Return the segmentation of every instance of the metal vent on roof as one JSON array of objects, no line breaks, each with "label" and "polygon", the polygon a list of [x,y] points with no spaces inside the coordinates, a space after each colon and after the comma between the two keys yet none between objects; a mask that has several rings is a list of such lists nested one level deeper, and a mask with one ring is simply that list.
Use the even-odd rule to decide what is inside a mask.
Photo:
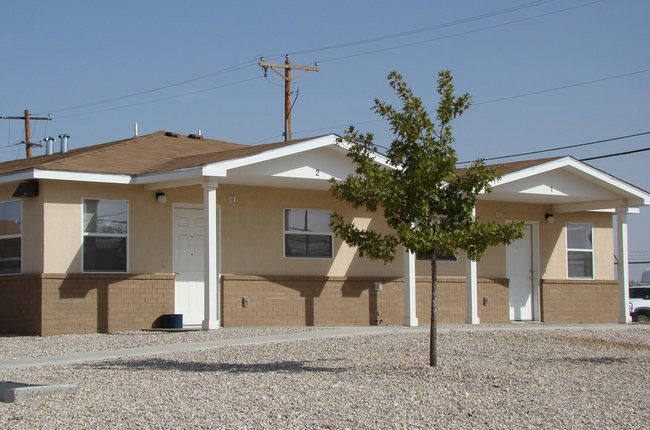
[{"label": "metal vent on roof", "polygon": [[193,139],[203,139],[204,137],[202,135],[198,134],[188,134],[188,136],[186,137]]},{"label": "metal vent on roof", "polygon": [[176,133],[173,132],[168,131],[164,133],[165,136],[178,138],[180,134]]}]

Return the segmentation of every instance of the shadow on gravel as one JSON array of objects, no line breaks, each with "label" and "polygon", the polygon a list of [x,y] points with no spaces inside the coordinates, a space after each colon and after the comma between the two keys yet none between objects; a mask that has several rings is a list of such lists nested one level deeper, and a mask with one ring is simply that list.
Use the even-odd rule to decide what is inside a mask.
[{"label": "shadow on gravel", "polygon": [[172,370],[192,372],[220,372],[239,373],[296,372],[340,373],[349,370],[349,368],[343,367],[334,367],[320,366],[313,361],[285,361],[266,363],[253,363],[249,364],[239,363],[213,363],[171,360],[151,358],[152,359],[145,359],[121,361],[111,361],[84,365],[83,367],[87,367],[99,370],[112,370],[121,369],[130,371],[149,370]]},{"label": "shadow on gravel", "polygon": [[597,357],[573,358],[566,357],[562,358],[549,359],[545,360],[547,363],[556,362],[564,362],[574,364],[616,364],[627,363],[630,361],[629,358],[623,357],[613,358],[615,357]]}]

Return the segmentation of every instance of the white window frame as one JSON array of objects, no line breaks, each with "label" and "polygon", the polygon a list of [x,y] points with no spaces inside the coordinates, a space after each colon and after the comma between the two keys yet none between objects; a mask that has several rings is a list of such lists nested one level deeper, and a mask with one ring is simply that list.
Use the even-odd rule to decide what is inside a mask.
[{"label": "white window frame", "polygon": [[[130,243],[129,239],[130,233],[130,209],[129,200],[123,199],[113,199],[101,198],[86,197],[82,198],[81,211],[81,233],[82,237],[81,244],[81,273],[113,273],[117,274],[130,273]],[[84,248],[85,244],[85,237],[122,237],[126,238],[126,271],[86,271],[84,258],[85,250]],[[126,206],[127,232],[126,234],[112,233],[89,233],[85,232],[83,220],[84,220],[84,209],[86,200],[110,201],[125,202]]]},{"label": "white window frame", "polygon": [[[596,272],[594,257],[594,252],[595,244],[594,237],[593,224],[589,223],[581,222],[567,222],[565,226],[565,237],[566,259],[565,257],[566,265],[566,273],[567,279],[595,279],[595,270]],[[569,251],[578,252],[591,252],[591,264],[592,272],[591,276],[569,276]],[[591,242],[591,249],[569,248],[568,239],[568,226],[571,224],[576,224],[585,225],[589,226],[590,230]]]},{"label": "white window frame", "polygon": [[[295,208],[283,208],[282,212],[283,246],[283,257],[286,259],[297,259],[320,260],[332,260],[334,257],[334,234],[331,230],[328,232],[314,232],[292,231],[287,230],[285,225],[286,217],[286,211],[294,210],[328,212],[330,215],[334,211],[323,209]],[[286,251],[286,234],[309,235],[316,235],[329,236],[331,243],[331,255],[327,257],[293,256],[287,256]]]},{"label": "white window frame", "polygon": [[15,202],[19,202],[20,212],[20,234],[2,235],[0,236],[0,240],[7,239],[11,239],[20,238],[21,242],[20,251],[20,268],[18,272],[4,273],[0,275],[1,276],[7,276],[21,274],[23,273],[23,243],[24,245],[23,236],[23,204],[22,200],[15,199],[17,200],[12,200],[0,201],[0,205],[7,203]]}]

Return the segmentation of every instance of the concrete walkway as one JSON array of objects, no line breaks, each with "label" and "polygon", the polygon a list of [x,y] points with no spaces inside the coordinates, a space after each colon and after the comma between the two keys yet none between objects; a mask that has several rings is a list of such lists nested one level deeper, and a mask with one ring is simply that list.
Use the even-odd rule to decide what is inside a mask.
[{"label": "concrete walkway", "polygon": [[[206,350],[234,346],[292,342],[305,340],[335,338],[365,335],[375,335],[409,333],[421,333],[430,331],[428,326],[412,327],[394,326],[340,327],[286,334],[227,339],[203,342],[194,342],[100,351],[85,352],[62,355],[0,361],[0,370],[57,365],[64,365],[112,359],[166,354]],[[510,331],[514,330],[581,329],[624,329],[630,326],[614,324],[586,325],[523,323],[520,324],[488,325],[442,327],[438,329],[438,334],[453,331],[505,330]]]}]

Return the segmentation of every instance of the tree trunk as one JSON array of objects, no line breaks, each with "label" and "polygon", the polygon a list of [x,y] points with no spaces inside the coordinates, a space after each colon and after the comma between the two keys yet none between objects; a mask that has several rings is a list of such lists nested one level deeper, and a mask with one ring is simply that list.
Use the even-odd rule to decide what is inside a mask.
[{"label": "tree trunk", "polygon": [[430,330],[430,366],[433,367],[437,366],[437,261],[435,253],[433,253],[431,263],[431,307]]}]

